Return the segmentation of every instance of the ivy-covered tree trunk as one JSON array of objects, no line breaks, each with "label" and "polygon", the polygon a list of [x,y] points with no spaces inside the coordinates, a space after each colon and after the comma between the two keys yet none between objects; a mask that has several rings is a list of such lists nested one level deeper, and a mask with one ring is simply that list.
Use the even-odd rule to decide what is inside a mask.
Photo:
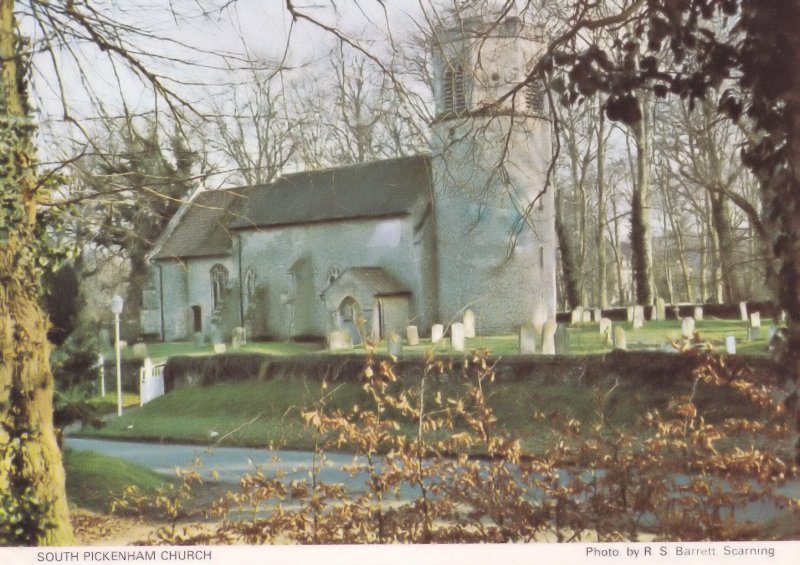
[{"label": "ivy-covered tree trunk", "polygon": [[647,105],[640,101],[642,118],[634,125],[633,130],[637,150],[636,161],[636,182],[632,192],[631,201],[631,238],[632,258],[635,298],[636,304],[643,305],[653,304],[654,298],[654,279],[652,269],[652,253],[650,237],[649,199],[650,179],[650,158],[649,127]]},{"label": "ivy-covered tree trunk", "polygon": [[49,364],[49,347],[46,336],[47,320],[39,304],[41,288],[42,238],[44,231],[37,221],[37,205],[46,195],[36,176],[35,155],[32,139],[34,131],[27,100],[25,43],[17,34],[13,0],[0,0],[0,199],[2,203],[0,222],[0,389],[0,534],[5,543],[63,545],[74,543],[68,514],[63,466],[52,423],[53,380]]}]

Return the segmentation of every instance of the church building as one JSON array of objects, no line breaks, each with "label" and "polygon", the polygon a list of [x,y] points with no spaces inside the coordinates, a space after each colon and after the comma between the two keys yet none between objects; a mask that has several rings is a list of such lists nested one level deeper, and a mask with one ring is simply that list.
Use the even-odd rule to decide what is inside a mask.
[{"label": "church building", "polygon": [[199,191],[177,213],[151,253],[152,279],[143,296],[142,332],[167,340],[187,340],[199,333],[210,339],[227,339],[235,327],[245,327],[249,337],[277,339],[326,337],[334,330],[349,332],[356,344],[367,335],[380,340],[413,324],[426,336],[432,324],[459,321],[467,308],[475,312],[479,334],[511,333],[526,323],[541,323],[556,316],[556,244],[553,190],[544,188],[551,154],[551,134],[541,87],[530,85],[494,103],[522,80],[543,49],[542,31],[510,18],[487,32],[480,20],[464,20],[457,29],[438,29],[433,46],[435,118],[431,125],[429,154],[282,175],[266,185]]}]

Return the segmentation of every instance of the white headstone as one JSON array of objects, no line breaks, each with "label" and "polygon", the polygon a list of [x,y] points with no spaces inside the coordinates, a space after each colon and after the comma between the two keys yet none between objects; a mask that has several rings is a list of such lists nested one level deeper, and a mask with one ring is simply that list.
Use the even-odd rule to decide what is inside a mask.
[{"label": "white headstone", "polygon": [[536,338],[537,332],[535,327],[531,324],[526,324],[521,327],[519,333],[519,354],[531,354],[536,353],[536,345],[537,341]]},{"label": "white headstone", "polygon": [[614,326],[614,348],[621,350],[627,350],[627,344],[626,335],[624,330],[621,325]]},{"label": "white headstone", "polygon": [[572,311],[571,316],[571,323],[574,324],[582,322],[583,318],[583,308],[581,307],[577,307]]},{"label": "white headstone", "polygon": [[683,337],[688,338],[692,337],[694,333],[695,322],[694,318],[686,317],[682,319],[682,327],[681,329]]},{"label": "white headstone", "polygon": [[602,313],[601,309],[597,308],[593,310],[593,321],[599,323],[602,318]]},{"label": "white headstone", "polygon": [[457,352],[461,352],[465,351],[465,342],[464,327],[462,323],[453,323],[451,326],[451,346],[452,350]]},{"label": "white headstone", "polygon": [[407,341],[409,346],[414,346],[419,345],[419,335],[417,326],[413,325],[406,326],[406,335]]},{"label": "white headstone", "polygon": [[633,323],[633,328],[635,329],[642,328],[644,324],[644,307],[640,305],[634,306]]},{"label": "white headstone", "polygon": [[467,309],[464,313],[462,321],[464,328],[464,334],[466,338],[473,338],[476,336],[475,319],[475,314],[471,309]]},{"label": "white headstone", "polygon": [[601,335],[606,335],[610,330],[612,324],[610,319],[606,318],[601,318],[599,321],[599,331]]},{"label": "white headstone", "polygon": [[223,343],[218,343],[213,345],[213,349],[215,354],[222,354],[226,353],[226,345]]},{"label": "white headstone", "polygon": [[548,320],[544,325],[543,329],[542,346],[542,353],[546,355],[555,355],[555,336],[557,325],[554,320]]},{"label": "white headstone", "polygon": [[632,306],[628,306],[626,309],[626,321],[631,322],[633,322],[634,318],[635,308]]},{"label": "white headstone", "polygon": [[396,334],[390,334],[387,339],[387,343],[389,354],[393,356],[399,356],[402,351],[402,339],[400,335]]},{"label": "white headstone", "polygon": [[434,324],[431,328],[431,342],[435,344],[441,341],[443,337],[444,333],[444,328],[442,324]]},{"label": "white headstone", "polygon": [[591,310],[587,309],[582,311],[582,322],[586,323],[590,323],[592,320],[592,314]]},{"label": "white headstone", "polygon": [[704,312],[703,311],[703,307],[701,306],[695,306],[694,309],[694,316],[695,320],[702,321],[703,319]]},{"label": "white headstone", "polygon": [[662,321],[666,319],[666,308],[665,301],[660,297],[656,299],[655,308],[655,315],[657,320]]},{"label": "white headstone", "polygon": [[329,333],[329,349],[332,351],[338,351],[352,348],[352,342],[349,338],[349,333],[336,330]]},{"label": "white headstone", "polygon": [[761,328],[760,312],[754,312],[750,314],[750,327],[753,328]]},{"label": "white headstone", "polygon": [[245,331],[243,327],[237,327],[233,329],[232,336],[231,344],[233,349],[237,349],[241,347],[246,344]]},{"label": "white headstone", "polygon": [[736,354],[736,340],[735,336],[726,336],[725,340],[726,348],[726,352],[729,354]]},{"label": "white headstone", "polygon": [[742,322],[743,321],[747,321],[748,319],[748,315],[747,306],[746,302],[740,302],[739,306],[740,308],[740,313]]}]

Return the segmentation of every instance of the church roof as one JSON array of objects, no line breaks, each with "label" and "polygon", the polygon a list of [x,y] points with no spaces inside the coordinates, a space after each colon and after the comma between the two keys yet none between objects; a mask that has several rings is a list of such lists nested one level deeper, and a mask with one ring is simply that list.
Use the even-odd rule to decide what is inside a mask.
[{"label": "church roof", "polygon": [[401,283],[381,267],[353,267],[344,271],[337,281],[341,281],[352,280],[365,286],[371,290],[375,296],[386,296],[402,294],[410,294],[410,291]]},{"label": "church roof", "polygon": [[201,191],[191,202],[185,204],[188,208],[152,259],[182,258],[221,255],[231,252],[232,230],[387,216],[408,213],[421,196],[430,194],[432,185],[430,156],[426,155],[414,156],[285,175],[268,184],[220,190]]},{"label": "church roof", "polygon": [[408,212],[423,194],[429,193],[431,185],[430,157],[422,155],[286,175],[269,184],[251,188],[246,210],[230,225],[234,229],[242,229],[302,223],[394,215]]}]

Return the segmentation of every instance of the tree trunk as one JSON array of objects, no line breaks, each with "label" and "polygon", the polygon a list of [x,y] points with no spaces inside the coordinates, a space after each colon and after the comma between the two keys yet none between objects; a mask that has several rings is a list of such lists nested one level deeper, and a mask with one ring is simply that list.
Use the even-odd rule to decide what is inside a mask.
[{"label": "tree trunk", "polygon": [[652,304],[654,298],[653,291],[652,253],[650,237],[650,223],[648,206],[649,200],[650,166],[649,119],[646,104],[640,101],[642,108],[642,119],[634,126],[633,131],[637,151],[636,158],[636,182],[632,192],[631,213],[631,234],[632,262],[636,303],[642,305]]},{"label": "tree trunk", "polygon": [[562,277],[565,299],[569,308],[574,309],[581,305],[581,299],[578,278],[577,268],[573,246],[570,237],[570,229],[566,224],[563,217],[563,209],[562,198],[560,190],[556,190],[555,197],[556,229],[561,258]]},{"label": "tree trunk", "polygon": [[601,106],[599,113],[598,131],[597,170],[598,212],[597,247],[598,281],[598,303],[601,308],[606,308],[608,304],[607,273],[608,267],[605,242],[606,216],[605,175],[605,149],[604,120],[604,113]]},{"label": "tree trunk", "polygon": [[6,535],[9,543],[63,545],[74,543],[67,507],[64,470],[52,423],[53,380],[49,365],[49,345],[46,338],[47,320],[39,305],[41,282],[40,261],[44,258],[41,240],[46,235],[37,222],[37,201],[45,197],[45,188],[39,185],[35,173],[35,153],[32,142],[34,128],[28,116],[26,77],[14,13],[14,0],[0,0],[0,148],[0,191],[6,215],[2,227],[3,240],[0,244],[0,354],[0,448],[0,497],[16,506],[15,515],[22,520],[19,528],[7,529],[7,524],[0,523],[0,535]]},{"label": "tree trunk", "polygon": [[712,189],[709,194],[711,206],[711,219],[715,234],[718,249],[719,269],[720,282],[722,287],[722,298],[725,302],[732,303],[742,300],[737,276],[735,272],[735,252],[729,207],[725,195],[720,191]]}]

